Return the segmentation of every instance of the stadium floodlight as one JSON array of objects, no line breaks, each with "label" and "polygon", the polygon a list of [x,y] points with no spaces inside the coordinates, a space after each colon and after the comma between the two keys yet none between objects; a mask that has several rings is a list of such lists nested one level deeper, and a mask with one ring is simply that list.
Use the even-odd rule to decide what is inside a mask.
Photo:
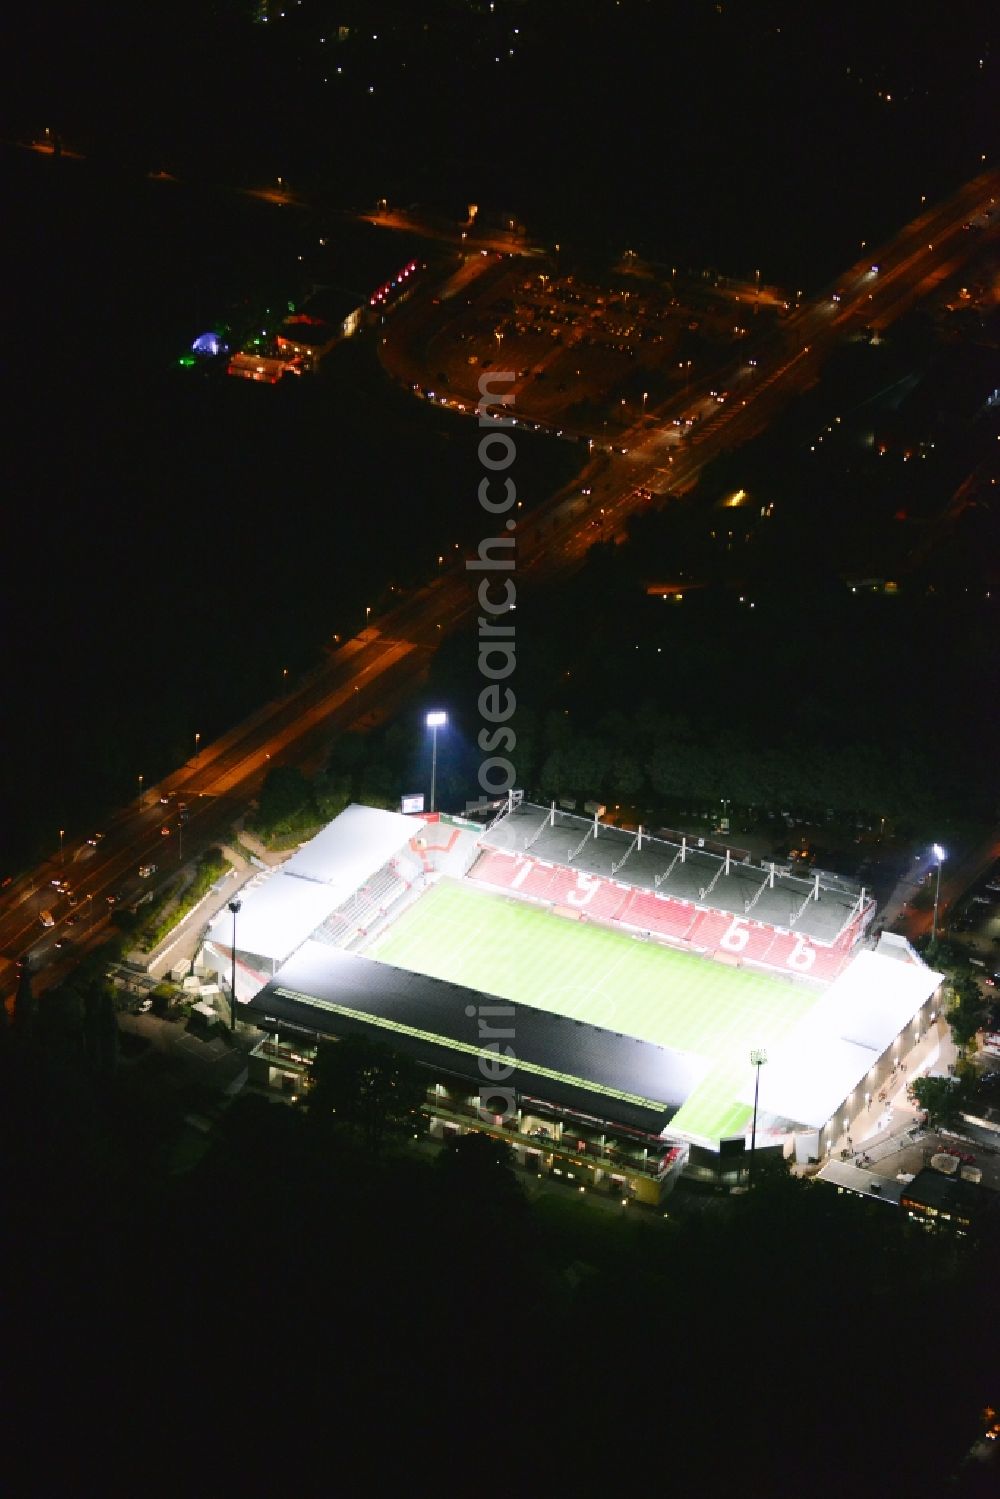
[{"label": "stadium floodlight", "polygon": [[759,1088],[760,1070],[767,1060],[766,1052],[762,1049],[753,1049],[750,1054],[750,1061],[756,1070],[750,1158],[748,1178],[748,1185],[752,1185],[755,1154]]},{"label": "stadium floodlight", "polygon": [[940,845],[936,842],[931,850],[937,862],[937,869],[935,895],[932,918],[932,941],[936,940],[940,892],[941,867],[947,854]]},{"label": "stadium floodlight", "polygon": [[235,1033],[236,1025],[236,919],[243,903],[239,898],[235,898],[228,902],[228,908],[233,918],[232,956],[231,979],[231,1008],[230,1031]]},{"label": "stadium floodlight", "polygon": [[436,710],[427,713],[425,720],[427,727],[431,729],[432,737],[432,758],[430,804],[429,810],[432,814],[436,808],[436,769],[437,747],[437,729],[447,724],[447,712]]}]

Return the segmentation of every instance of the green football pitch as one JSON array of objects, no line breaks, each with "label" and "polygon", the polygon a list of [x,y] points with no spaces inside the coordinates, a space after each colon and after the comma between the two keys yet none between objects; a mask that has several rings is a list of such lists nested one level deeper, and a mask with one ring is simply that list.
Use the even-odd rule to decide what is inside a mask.
[{"label": "green football pitch", "polygon": [[705,1058],[711,1067],[672,1122],[693,1137],[713,1141],[742,1132],[751,1110],[737,1098],[753,1077],[748,1055],[753,1047],[775,1047],[802,1020],[820,996],[792,983],[553,914],[510,897],[482,892],[468,885],[443,880],[410,907],[368,951],[381,961]]}]

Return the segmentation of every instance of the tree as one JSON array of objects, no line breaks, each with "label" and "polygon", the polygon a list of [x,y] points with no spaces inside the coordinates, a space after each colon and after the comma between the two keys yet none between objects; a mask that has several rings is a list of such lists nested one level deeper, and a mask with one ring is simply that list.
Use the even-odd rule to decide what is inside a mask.
[{"label": "tree", "polygon": [[539,774],[539,782],[541,791],[547,796],[557,796],[564,789],[565,767],[566,756],[562,749],[555,748],[547,756]]},{"label": "tree", "polygon": [[426,1076],[412,1059],[364,1036],[349,1036],[339,1041],[325,1041],[320,1044],[313,1070],[314,1083],[310,1095],[309,1114],[315,1118],[332,1117],[360,1128],[371,1150],[380,1149],[387,1129],[406,1127],[426,1097]]},{"label": "tree", "polygon": [[[476,1130],[450,1139],[437,1157],[435,1172],[441,1190],[439,1216],[450,1239],[470,1233],[474,1241],[490,1245],[490,1253],[511,1270],[511,1287],[516,1287],[520,1279],[520,1294],[526,1304],[537,1292],[537,1281],[529,1270],[531,1259],[525,1252],[525,1236],[531,1234],[528,1204],[515,1175],[513,1153],[507,1141]],[[457,1288],[463,1281],[477,1302],[482,1291],[474,1261],[461,1254],[462,1265],[454,1265],[452,1271]]]},{"label": "tree", "polygon": [[366,741],[363,735],[355,733],[348,733],[336,741],[331,750],[328,771],[351,775],[360,770],[366,756]]},{"label": "tree", "polygon": [[24,961],[20,966],[11,1027],[13,1036],[19,1044],[26,1044],[32,1039],[37,1021],[37,1003],[33,995],[29,965]]},{"label": "tree", "polygon": [[960,976],[953,981],[954,1001],[947,1015],[953,1038],[958,1046],[964,1046],[968,1044],[984,1020],[988,1006],[976,980],[969,976]]},{"label": "tree", "polygon": [[916,946],[922,950],[925,961],[930,967],[948,972],[960,968],[963,956],[955,944],[944,938],[938,937],[933,940],[918,938]]},{"label": "tree", "polygon": [[365,769],[358,798],[367,805],[389,809],[398,808],[400,793],[398,778],[388,766],[382,763],[369,764]]},{"label": "tree", "polygon": [[522,1195],[513,1171],[514,1161],[513,1152],[507,1142],[482,1132],[473,1131],[450,1139],[436,1161],[440,1179],[452,1200],[461,1203],[463,1213],[480,1208],[506,1207]]},{"label": "tree", "polygon": [[266,774],[261,790],[259,813],[259,823],[263,830],[271,830],[289,821],[306,808],[312,798],[308,781],[301,771],[293,767],[275,767]]},{"label": "tree", "polygon": [[321,818],[328,821],[340,814],[351,800],[352,782],[350,775],[338,772],[326,771],[316,776],[312,789],[317,811]]},{"label": "tree", "polygon": [[84,1038],[90,1066],[95,1073],[107,1076],[115,1072],[118,1061],[118,1025],[113,990],[106,981],[99,980],[80,986],[83,998]]},{"label": "tree", "polygon": [[945,1077],[921,1077],[913,1080],[908,1090],[917,1103],[927,1114],[929,1123],[936,1126],[952,1123],[957,1117],[960,1105],[960,1088],[952,1079]]},{"label": "tree", "polygon": [[613,759],[608,780],[608,784],[611,794],[629,800],[638,794],[646,781],[641,765],[631,754],[619,753]]},{"label": "tree", "polygon": [[569,772],[573,788],[581,796],[592,798],[598,794],[607,774],[609,755],[608,746],[598,737],[590,735],[576,737],[569,751]]}]

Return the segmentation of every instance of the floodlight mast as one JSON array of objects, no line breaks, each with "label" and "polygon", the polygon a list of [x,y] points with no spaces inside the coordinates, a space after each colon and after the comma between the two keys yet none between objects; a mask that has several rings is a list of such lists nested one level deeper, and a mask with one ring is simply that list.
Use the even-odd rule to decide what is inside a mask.
[{"label": "floodlight mast", "polygon": [[241,902],[237,897],[227,903],[233,919],[231,982],[231,1004],[230,1031],[235,1034],[236,1025],[236,919],[241,907]]},{"label": "floodlight mast", "polygon": [[430,803],[430,813],[434,812],[436,808],[436,769],[437,747],[437,729],[447,724],[447,714],[443,711],[433,711],[427,713],[425,721],[432,734],[432,757]]},{"label": "floodlight mast", "polygon": [[937,862],[936,884],[932,918],[932,941],[936,941],[940,895],[941,866],[946,856],[945,852],[939,844],[935,843],[932,848],[932,852]]},{"label": "floodlight mast", "polygon": [[767,1060],[766,1053],[763,1049],[753,1049],[750,1054],[750,1060],[756,1071],[750,1159],[748,1177],[748,1186],[752,1186],[755,1156],[760,1070]]}]

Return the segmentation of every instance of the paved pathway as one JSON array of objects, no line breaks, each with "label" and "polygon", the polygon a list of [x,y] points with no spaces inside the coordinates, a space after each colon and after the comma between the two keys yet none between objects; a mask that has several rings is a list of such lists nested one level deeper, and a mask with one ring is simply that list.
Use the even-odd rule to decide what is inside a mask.
[{"label": "paved pathway", "polygon": [[865,1153],[872,1162],[898,1149],[903,1138],[917,1128],[922,1114],[906,1096],[907,1085],[917,1076],[947,1076],[955,1064],[958,1052],[951,1038],[950,1029],[943,1017],[939,1017],[915,1046],[901,1056],[899,1066],[881,1086],[868,1105],[862,1107],[832,1146],[831,1157],[838,1160],[842,1150],[849,1150],[856,1161]]}]

